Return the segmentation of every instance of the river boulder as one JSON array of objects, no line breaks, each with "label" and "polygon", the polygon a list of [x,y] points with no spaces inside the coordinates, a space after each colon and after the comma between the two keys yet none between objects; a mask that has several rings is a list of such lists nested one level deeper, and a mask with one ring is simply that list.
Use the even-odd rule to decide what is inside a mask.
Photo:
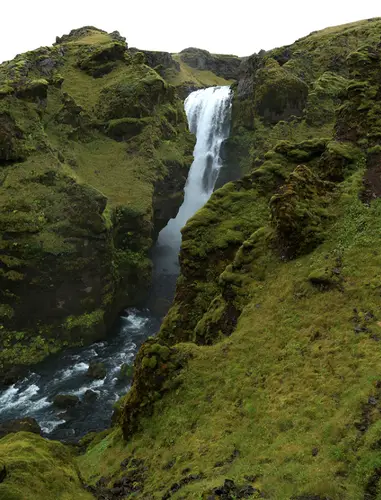
[{"label": "river boulder", "polygon": [[98,396],[97,392],[94,391],[90,389],[86,391],[83,398],[83,402],[89,404],[93,403],[97,400]]},{"label": "river boulder", "polygon": [[53,405],[61,409],[67,409],[72,408],[76,406],[80,403],[80,400],[78,396],[72,395],[60,394],[56,396],[55,396],[53,400]]},{"label": "river boulder", "polygon": [[92,361],[93,362],[90,362],[88,370],[86,374],[89,377],[95,379],[103,379],[106,377],[107,371],[105,366],[104,363],[100,362],[96,362]]}]

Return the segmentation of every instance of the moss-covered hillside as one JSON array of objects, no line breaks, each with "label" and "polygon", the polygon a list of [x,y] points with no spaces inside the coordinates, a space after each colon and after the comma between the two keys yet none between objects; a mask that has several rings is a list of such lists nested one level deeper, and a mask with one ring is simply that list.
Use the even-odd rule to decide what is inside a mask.
[{"label": "moss-covered hillside", "polygon": [[151,265],[148,252],[158,232],[176,212],[182,201],[183,189],[192,157],[194,138],[189,134],[182,102],[175,90],[154,70],[146,65],[143,53],[129,53],[125,40],[116,32],[111,34],[87,26],[58,39],[54,47],[45,47],[18,56],[0,66],[0,380],[12,381],[21,365],[29,365],[66,346],[102,338],[122,306],[137,304],[143,296],[149,283]]},{"label": "moss-covered hillside", "polygon": [[314,33],[292,45],[248,58],[236,86],[233,108],[233,133],[226,151],[228,161],[238,161],[243,178],[218,190],[182,231],[181,270],[175,301],[157,338],[144,344],[135,363],[134,386],[123,402],[121,425],[79,459],[80,469],[99,495],[106,495],[140,465],[142,472],[136,484],[136,498],[210,499],[265,498],[280,500],[368,500],[381,498],[381,360],[380,255],[381,188],[381,19],[373,19]]}]

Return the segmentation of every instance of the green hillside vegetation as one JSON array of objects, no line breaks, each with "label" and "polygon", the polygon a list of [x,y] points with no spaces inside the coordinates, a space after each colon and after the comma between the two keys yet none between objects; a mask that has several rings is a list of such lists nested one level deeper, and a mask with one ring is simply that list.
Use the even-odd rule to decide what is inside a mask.
[{"label": "green hillside vegetation", "polygon": [[[376,18],[312,33],[289,46],[254,55],[242,62],[240,77],[233,87],[232,134],[224,148],[225,167],[241,179],[223,185],[184,227],[180,256],[181,270],[174,301],[158,335],[145,341],[136,358],[132,388],[117,404],[113,428],[84,438],[74,459],[65,455],[64,463],[49,462],[44,471],[57,471],[61,482],[62,469],[79,468],[70,486],[74,492],[80,478],[84,485],[83,494],[91,493],[97,498],[232,500],[243,498],[265,498],[277,500],[381,500],[381,311],[380,304],[381,282],[381,146],[381,18]],[[0,440],[0,459],[7,465],[17,461],[19,450],[11,447],[12,440],[25,439],[17,434]],[[0,485],[0,489],[11,488],[23,472],[15,467]],[[39,478],[30,488],[36,498],[50,498]],[[178,150],[162,143],[154,153],[177,155]],[[119,120],[109,109],[99,108],[103,120]],[[8,146],[8,154],[18,158],[22,153],[17,144]],[[95,196],[94,188],[87,201],[102,205],[102,195]],[[85,160],[77,175],[88,175]],[[37,435],[34,446],[48,446]]]}]

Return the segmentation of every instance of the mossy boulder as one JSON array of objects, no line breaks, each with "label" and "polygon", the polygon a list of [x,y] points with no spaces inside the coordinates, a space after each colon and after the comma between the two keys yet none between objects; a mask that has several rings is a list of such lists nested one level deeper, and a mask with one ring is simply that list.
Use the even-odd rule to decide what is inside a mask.
[{"label": "mossy boulder", "polygon": [[301,162],[309,161],[314,157],[319,157],[326,150],[326,145],[329,140],[328,138],[318,138],[304,141],[297,143],[285,140],[281,141],[275,146],[274,151],[281,154],[285,156],[292,161]]},{"label": "mossy boulder", "polygon": [[105,87],[102,91],[97,108],[97,112],[100,118],[107,120],[118,119],[127,117],[132,118],[143,118],[151,115],[155,106],[162,103],[166,100],[171,101],[174,95],[173,91],[156,72],[139,63],[137,71],[131,68],[130,72],[132,77],[128,82],[128,80]]},{"label": "mossy boulder", "polygon": [[119,141],[124,141],[128,140],[142,132],[143,128],[149,124],[149,118],[142,119],[132,118],[121,118],[117,119],[111,120],[107,123],[106,130],[107,135],[112,138]]},{"label": "mossy boulder", "polygon": [[155,401],[159,400],[165,392],[173,388],[176,383],[176,375],[186,362],[186,356],[178,350],[169,347],[162,341],[154,339],[148,339],[140,349],[134,364],[134,373],[132,386],[130,392],[126,395],[118,412],[120,416],[120,421],[125,439],[129,439],[140,427],[139,419],[152,413]]},{"label": "mossy boulder", "polygon": [[48,81],[45,79],[34,79],[19,87],[16,93],[16,97],[34,100],[35,99],[46,99],[47,97],[48,85]]},{"label": "mossy boulder", "polygon": [[272,223],[276,231],[276,242],[284,258],[292,257],[300,253],[309,251],[324,239],[324,221],[329,215],[328,208],[328,193],[329,185],[320,180],[310,169],[304,166],[298,166],[291,175],[287,183],[280,188],[279,192],[271,198],[270,204]]},{"label": "mossy boulder", "polygon": [[105,365],[101,362],[91,361],[87,372],[86,374],[89,378],[98,379],[103,379],[106,377],[107,371]]},{"label": "mossy boulder", "polygon": [[60,500],[75,498],[79,500],[89,500],[94,497],[84,489],[81,483],[72,454],[69,448],[60,443],[43,439],[39,436],[28,432],[21,432],[4,437],[0,442],[0,463],[5,465],[6,475],[0,485],[0,498],[11,500],[21,499],[30,500],[44,498],[54,498]]},{"label": "mossy boulder", "polygon": [[128,56],[126,44],[118,41],[112,41],[107,44],[85,46],[79,52],[77,65],[82,70],[94,77],[102,77],[114,70],[117,66],[117,61],[128,62]]},{"label": "mossy boulder", "polygon": [[121,366],[119,371],[117,375],[118,380],[122,381],[125,380],[132,378],[133,372],[133,365],[127,363],[123,363]]}]

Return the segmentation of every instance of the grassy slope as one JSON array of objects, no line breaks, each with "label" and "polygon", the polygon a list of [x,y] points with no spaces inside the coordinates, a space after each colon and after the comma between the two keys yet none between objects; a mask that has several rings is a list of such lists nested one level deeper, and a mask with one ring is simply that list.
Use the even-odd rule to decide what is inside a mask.
[{"label": "grassy slope", "polygon": [[[381,365],[378,341],[381,335],[379,298],[381,283],[378,273],[380,262],[380,201],[374,202],[370,209],[347,194],[356,191],[361,177],[357,174],[347,182],[337,208],[340,214],[326,242],[311,254],[283,265],[275,257],[267,264],[265,280],[251,282],[252,299],[243,312],[232,336],[211,347],[182,346],[194,355],[180,377],[182,386],[156,403],[154,417],[142,421],[143,432],[133,437],[127,446],[123,445],[117,431],[79,460],[81,467],[90,481],[93,474],[108,475],[119,470],[119,463],[134,450],[135,457],[145,459],[150,471],[145,491],[155,493],[157,499],[172,484],[180,479],[185,468],[206,474],[207,480],[182,489],[178,496],[188,493],[187,498],[199,498],[201,492],[222,483],[226,476],[241,484],[245,475],[258,476],[254,484],[272,498],[287,499],[296,494],[312,493],[333,498],[360,499],[369,478],[381,463],[377,444],[381,436],[381,421],[378,416],[379,381]],[[342,260],[343,288],[324,291],[313,287],[308,278],[312,270],[331,265],[332,260],[339,252]],[[375,396],[377,403],[365,417],[364,410],[370,396]],[[369,331],[356,333],[354,327],[363,323]],[[176,464],[169,470],[163,470],[163,465],[173,460]],[[237,449],[240,455],[230,464],[228,459]],[[358,423],[370,427],[364,432],[357,428]],[[114,438],[116,442],[108,451],[106,447]],[[216,463],[226,460],[225,466],[215,467]],[[314,457],[311,451],[316,447],[319,453]],[[355,307],[362,319],[356,320]],[[364,319],[369,311],[374,316]]]},{"label": "grassy slope", "polygon": [[[365,205],[359,198],[372,139],[365,143],[362,135],[357,143],[364,151],[353,156],[334,188],[328,188],[324,211],[315,208],[311,199],[305,207],[312,212],[316,209],[324,221],[320,228],[309,228],[308,237],[317,230],[320,241],[291,260],[279,259],[279,250],[274,244],[274,230],[279,231],[266,208],[270,195],[278,188],[273,175],[281,174],[284,180],[306,154],[299,142],[318,135],[333,140],[335,115],[330,114],[328,122],[312,128],[304,119],[269,126],[262,125],[257,136],[264,138],[259,147],[250,149],[250,164],[270,150],[260,163],[261,169],[242,181],[219,190],[204,208],[187,225],[182,256],[183,276],[179,282],[177,299],[161,333],[173,343],[189,324],[195,325],[190,341],[218,319],[218,308],[208,307],[211,300],[218,305],[226,288],[233,292],[234,303],[242,309],[237,325],[230,337],[217,336],[219,342],[208,346],[198,346],[193,343],[176,344],[176,349],[191,355],[187,366],[178,376],[179,385],[154,404],[154,415],[140,418],[141,430],[125,444],[118,428],[78,460],[87,481],[94,482],[102,475],[112,479],[124,475],[119,463],[128,455],[143,459],[148,470],[143,492],[138,498],[161,498],[170,487],[189,474],[204,474],[203,478],[184,484],[171,498],[207,498],[208,492],[231,477],[237,484],[250,483],[270,498],[284,500],[301,495],[339,500],[380,499],[379,481],[381,427],[380,360],[381,316],[380,303],[380,226],[381,204],[379,198]],[[287,64],[299,68],[307,63],[309,50],[315,51],[313,80],[309,80],[309,96],[324,72],[322,60],[331,65],[331,54],[349,53],[366,44],[377,43],[379,20],[325,30],[297,42],[299,51]],[[273,149],[283,137],[297,143],[287,161]],[[305,157],[313,171],[328,178],[333,176],[327,156],[321,164]],[[361,109],[376,109],[377,102],[353,105],[351,123],[364,119]],[[188,296],[193,300],[188,316],[177,309]],[[337,99],[322,100],[342,116]],[[343,79],[354,78],[345,64],[338,69]],[[294,216],[303,218],[304,205],[298,201]],[[328,149],[351,147],[336,141]],[[366,69],[359,69],[356,78],[366,77]],[[375,128],[364,129],[375,134],[380,125],[376,122]],[[281,137],[282,128],[291,135]],[[203,272],[197,275],[198,263]],[[299,244],[306,235],[301,232]],[[310,212],[305,217],[314,219]]]}]

